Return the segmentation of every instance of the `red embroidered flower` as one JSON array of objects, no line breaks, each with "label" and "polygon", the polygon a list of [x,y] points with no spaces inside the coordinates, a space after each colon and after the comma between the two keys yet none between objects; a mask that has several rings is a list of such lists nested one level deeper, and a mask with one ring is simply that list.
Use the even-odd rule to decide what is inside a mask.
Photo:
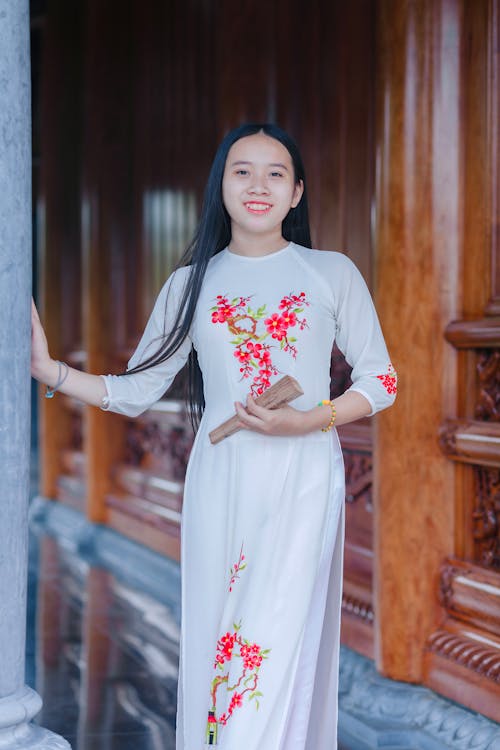
[{"label": "red embroidered flower", "polygon": [[243,659],[243,664],[245,669],[253,670],[255,668],[260,666],[263,658],[261,654],[261,648],[256,644],[247,644],[242,646],[240,650],[240,654]]},{"label": "red embroidered flower", "polygon": [[291,326],[295,326],[297,322],[297,315],[293,312],[286,311],[282,316],[281,318],[283,322],[283,323],[286,327]]},{"label": "red embroidered flower", "polygon": [[[211,707],[208,712],[207,729],[207,738],[215,738],[213,723],[225,726],[237,708],[243,707],[244,701],[248,702],[253,701],[256,708],[259,709],[259,698],[263,695],[258,689],[260,667],[264,659],[269,658],[270,649],[263,649],[256,643],[251,643],[241,636],[241,622],[233,624],[234,632],[226,632],[217,642],[216,657],[214,665],[217,673],[212,680],[210,692],[211,700]],[[226,685],[226,693],[232,694],[227,711],[217,717],[217,702],[218,692],[222,685]],[[242,545],[238,561],[231,568],[230,590],[246,563]],[[237,669],[238,657],[240,657],[242,666],[239,673]],[[226,661],[232,661],[230,666],[223,666]]]},{"label": "red embroidered flower", "polygon": [[[234,354],[240,365],[239,370],[243,379],[253,376],[249,391],[254,397],[263,393],[271,384],[271,378],[279,372],[273,362],[271,353],[272,345],[260,343],[269,335],[280,344],[280,349],[296,359],[298,349],[294,345],[296,339],[288,335],[288,329],[297,326],[302,330],[307,327],[306,319],[297,317],[308,304],[304,291],[299,294],[290,294],[283,297],[278,305],[283,314],[276,313],[266,316],[266,304],[253,310],[250,304],[251,297],[236,297],[231,300],[225,295],[217,295],[215,306],[211,308],[211,319],[214,324],[226,324],[234,337],[231,343],[236,347]],[[258,332],[259,321],[264,319],[265,333]]]},{"label": "red embroidered flower", "polygon": [[387,373],[375,376],[379,379],[389,395],[395,395],[397,392],[397,374],[394,369],[391,363],[389,363]]},{"label": "red embroidered flower", "polygon": [[237,349],[234,353],[234,357],[238,358],[241,363],[245,363],[249,361],[251,357],[251,353],[249,352],[245,352],[240,349]]},{"label": "red embroidered flower", "polygon": [[218,310],[212,313],[212,322],[216,323],[218,322],[223,323],[227,321],[235,312],[235,308],[228,304],[220,306]]},{"label": "red embroidered flower", "polygon": [[231,716],[235,708],[240,707],[243,705],[243,698],[242,694],[238,693],[234,693],[231,699],[230,704],[228,708],[228,714]]},{"label": "red embroidered flower", "polygon": [[231,634],[228,631],[225,635],[220,638],[217,644],[217,652],[214,666],[217,666],[217,664],[223,664],[231,659],[233,650],[237,636],[236,632]]},{"label": "red embroidered flower", "polygon": [[274,338],[276,333],[281,333],[284,327],[282,317],[278,313],[274,313],[269,317],[264,322],[266,326],[268,333],[271,333]]}]

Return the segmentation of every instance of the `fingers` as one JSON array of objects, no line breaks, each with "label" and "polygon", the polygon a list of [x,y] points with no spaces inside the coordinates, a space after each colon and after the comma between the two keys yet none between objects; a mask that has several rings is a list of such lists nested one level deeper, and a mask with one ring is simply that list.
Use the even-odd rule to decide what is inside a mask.
[{"label": "fingers", "polygon": [[235,402],[235,407],[237,415],[243,427],[247,429],[251,429],[261,431],[265,425],[262,419],[256,416],[249,413],[240,402]]},{"label": "fingers", "polygon": [[246,404],[247,412],[265,421],[270,415],[270,410],[257,404],[250,394],[248,395]]},{"label": "fingers", "polygon": [[36,320],[40,322],[39,314],[34,301],[33,296],[31,299],[31,307],[32,319]]}]

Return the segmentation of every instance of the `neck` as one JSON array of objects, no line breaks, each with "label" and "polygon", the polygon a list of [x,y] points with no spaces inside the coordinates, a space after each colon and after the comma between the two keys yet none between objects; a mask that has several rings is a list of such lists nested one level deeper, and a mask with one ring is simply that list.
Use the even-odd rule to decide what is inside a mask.
[{"label": "neck", "polygon": [[237,228],[233,228],[231,240],[229,244],[229,250],[235,254],[252,257],[256,257],[268,255],[278,251],[287,246],[288,241],[282,237],[281,228],[270,234],[261,235],[257,234],[248,234],[242,231]]}]

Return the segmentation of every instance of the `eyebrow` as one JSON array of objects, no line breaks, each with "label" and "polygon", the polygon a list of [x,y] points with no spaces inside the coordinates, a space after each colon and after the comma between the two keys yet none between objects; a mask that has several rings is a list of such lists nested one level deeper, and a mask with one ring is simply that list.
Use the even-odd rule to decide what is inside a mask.
[{"label": "eyebrow", "polygon": [[[232,167],[239,165],[251,165],[252,163],[253,162],[240,160],[241,161],[236,161],[231,164]],[[271,163],[267,165],[270,167],[278,167],[288,171],[288,170],[287,166],[281,163]]]}]

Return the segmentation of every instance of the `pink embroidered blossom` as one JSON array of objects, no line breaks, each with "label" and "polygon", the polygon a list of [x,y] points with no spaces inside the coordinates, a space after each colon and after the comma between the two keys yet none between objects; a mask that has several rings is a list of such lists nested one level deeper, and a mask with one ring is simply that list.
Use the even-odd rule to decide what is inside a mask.
[{"label": "pink embroidered blossom", "polygon": [[[289,335],[289,329],[298,326],[300,331],[307,327],[306,317],[298,317],[309,304],[304,291],[297,295],[292,293],[283,297],[278,305],[281,313],[273,312],[270,316],[266,312],[266,304],[254,310],[250,305],[250,297],[236,297],[230,300],[226,295],[217,295],[215,306],[211,308],[211,319],[214,324],[226,324],[231,334],[235,337],[231,342],[235,347],[234,355],[240,365],[239,370],[242,378],[251,378],[250,393],[255,397],[263,393],[271,384],[271,378],[279,373],[272,359],[272,344],[261,343],[269,336],[279,343],[281,350],[297,358],[296,338]],[[263,322],[265,331],[258,330],[261,319]]]},{"label": "pink embroidered blossom", "polygon": [[375,376],[379,379],[389,395],[395,395],[397,392],[397,374],[393,367],[391,363],[389,363],[387,373]]},{"label": "pink embroidered blossom", "polygon": [[[259,673],[263,660],[268,658],[269,649],[262,649],[260,645],[251,642],[243,638],[240,632],[242,627],[241,622],[233,624],[234,632],[227,632],[217,640],[216,656],[214,666],[216,673],[212,681],[210,690],[211,702],[207,720],[207,737],[216,737],[216,725],[225,726],[233,714],[235,710],[243,707],[245,701],[254,701],[255,707],[259,709],[259,698],[263,695],[258,689]],[[226,685],[226,692],[232,695],[226,711],[217,716],[217,706],[218,692],[222,685]],[[242,545],[238,562],[231,567],[231,577],[230,590],[246,565],[245,558]],[[242,665],[238,673],[238,663]],[[233,682],[229,681],[230,675]]]},{"label": "pink embroidered blossom", "polygon": [[230,706],[229,704],[228,711],[229,715],[233,715],[232,714],[235,708],[240,707],[243,705],[243,695],[240,693],[234,693],[231,699]]},{"label": "pink embroidered blossom", "polygon": [[244,668],[250,670],[260,666],[263,658],[260,647],[256,644],[249,644],[241,647],[240,654],[243,659]]},{"label": "pink embroidered blossom", "polygon": [[291,312],[287,312],[282,315],[283,326],[284,324],[286,327],[291,326],[295,326],[297,322],[297,317],[295,313]]},{"label": "pink embroidered blossom", "polygon": [[285,335],[286,327],[283,322],[282,318],[279,314],[275,313],[264,321],[268,332],[272,334],[273,338],[283,337]]},{"label": "pink embroidered blossom", "polygon": [[220,638],[217,644],[217,652],[215,660],[215,667],[218,664],[223,664],[231,659],[234,646],[237,636],[236,632],[232,634],[228,632]]}]

